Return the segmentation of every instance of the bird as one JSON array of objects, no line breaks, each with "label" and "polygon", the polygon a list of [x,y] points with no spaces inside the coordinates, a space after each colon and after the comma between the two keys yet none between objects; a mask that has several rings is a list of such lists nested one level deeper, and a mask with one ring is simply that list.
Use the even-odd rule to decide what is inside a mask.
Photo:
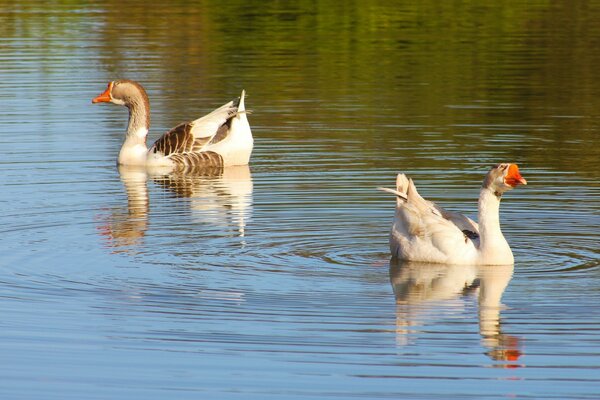
[{"label": "bird", "polygon": [[484,178],[478,201],[478,223],[462,214],[446,210],[420,196],[412,179],[400,172],[396,179],[396,189],[378,188],[396,195],[396,210],[389,236],[390,251],[393,257],[401,260],[448,264],[499,265],[510,265],[514,263],[514,256],[508,243],[501,232],[499,217],[499,208],[502,194],[520,185],[527,185],[527,180],[521,176],[517,163],[501,163],[492,167]]},{"label": "bird", "polygon": [[164,134],[148,149],[146,142],[150,126],[150,109],[149,100],[145,90],[141,84],[133,80],[121,79],[109,82],[105,91],[92,99],[92,103],[112,103],[125,106],[129,109],[129,119],[124,141],[120,150],[117,161],[119,165],[141,166],[163,168],[176,171],[187,171],[213,167],[224,167],[232,165],[248,165],[253,148],[253,138],[244,103],[245,91],[242,92],[240,97],[227,103],[204,116],[192,121],[179,124]]}]

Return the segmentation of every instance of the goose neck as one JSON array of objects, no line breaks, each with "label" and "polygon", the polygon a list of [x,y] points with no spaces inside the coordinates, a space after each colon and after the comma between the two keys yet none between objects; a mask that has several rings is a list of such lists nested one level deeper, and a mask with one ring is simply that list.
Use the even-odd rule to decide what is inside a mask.
[{"label": "goose neck", "polygon": [[140,97],[140,99],[132,99],[127,105],[129,112],[129,118],[127,130],[127,137],[136,137],[143,140],[144,144],[150,125],[150,115],[148,101]]},{"label": "goose neck", "polygon": [[129,120],[125,139],[118,157],[118,164],[123,165],[142,165],[146,164],[147,148],[146,140],[149,129],[149,120],[150,122],[148,102],[143,96],[130,101],[126,105],[129,111]]},{"label": "goose neck", "polygon": [[484,249],[489,246],[494,246],[499,242],[501,243],[505,241],[500,228],[499,215],[499,210],[501,195],[488,188],[482,188],[480,194],[478,206],[479,215],[478,215],[480,234],[481,247]]}]

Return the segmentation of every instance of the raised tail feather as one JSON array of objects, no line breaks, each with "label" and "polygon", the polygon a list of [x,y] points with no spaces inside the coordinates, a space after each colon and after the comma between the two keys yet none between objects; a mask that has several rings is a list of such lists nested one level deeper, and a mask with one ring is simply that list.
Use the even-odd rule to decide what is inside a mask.
[{"label": "raised tail feather", "polygon": [[396,181],[396,190],[401,193],[405,193],[405,198],[408,194],[409,189],[411,181],[409,178],[407,178],[405,174],[401,173],[400,172],[397,176]]},{"label": "raised tail feather", "polygon": [[234,106],[238,107],[237,108],[237,115],[242,114],[252,114],[252,110],[247,110],[245,107],[245,98],[246,94],[245,90],[242,90],[240,97],[234,101]]},{"label": "raised tail feather", "polygon": [[238,112],[244,112],[245,110],[245,90],[242,90],[241,94],[238,100],[237,101]]},{"label": "raised tail feather", "polygon": [[378,190],[384,191],[393,194],[397,196],[397,202],[400,204],[408,200],[408,191],[410,184],[410,180],[403,174],[401,173],[397,175],[396,184],[396,190],[382,187],[379,187]]}]

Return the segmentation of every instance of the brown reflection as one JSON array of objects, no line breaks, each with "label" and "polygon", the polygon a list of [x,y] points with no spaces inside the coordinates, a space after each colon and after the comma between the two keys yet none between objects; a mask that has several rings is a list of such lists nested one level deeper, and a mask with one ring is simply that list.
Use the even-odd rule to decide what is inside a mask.
[{"label": "brown reflection", "polygon": [[147,173],[145,169],[119,166],[120,177],[125,189],[127,196],[127,207],[116,208],[112,210],[110,214],[104,218],[98,229],[107,246],[115,249],[115,252],[127,252],[141,244],[148,225],[148,212],[149,200],[147,186]]},{"label": "brown reflection", "polygon": [[245,226],[251,211],[253,187],[249,165],[201,170],[194,174],[180,174],[158,169],[149,169],[127,166],[119,166],[119,173],[127,195],[127,207],[116,208],[103,218],[98,230],[105,240],[106,245],[116,252],[135,253],[142,243],[148,229],[150,201],[148,191],[148,179],[177,198],[189,198],[192,222],[205,223],[225,227],[236,226],[239,236],[245,236]]},{"label": "brown reflection", "polygon": [[466,305],[465,298],[478,294],[478,304],[479,330],[487,356],[496,361],[508,361],[503,366],[508,368],[521,366],[510,362],[517,361],[522,354],[519,338],[502,332],[500,313],[502,308],[501,297],[512,277],[514,266],[473,266],[414,263],[404,262],[393,259],[390,262],[390,278],[397,305],[396,321],[397,343],[402,346],[410,343],[411,333],[418,332],[418,327],[441,314],[452,315],[462,313]]}]

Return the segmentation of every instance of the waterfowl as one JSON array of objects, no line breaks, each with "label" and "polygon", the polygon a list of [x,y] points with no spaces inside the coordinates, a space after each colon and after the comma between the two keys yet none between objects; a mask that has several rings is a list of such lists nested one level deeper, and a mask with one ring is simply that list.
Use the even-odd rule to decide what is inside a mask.
[{"label": "waterfowl", "polygon": [[93,99],[92,103],[109,102],[127,107],[129,111],[129,119],[125,139],[118,156],[118,165],[157,167],[166,167],[176,170],[186,170],[210,167],[219,167],[248,164],[253,146],[253,139],[244,104],[245,90],[238,99],[227,103],[208,114],[195,120],[177,125],[162,136],[148,150],[146,140],[150,125],[150,109],[148,97],[142,85],[132,80],[116,80],[109,83],[105,91]]},{"label": "waterfowl", "polygon": [[395,194],[397,199],[395,216],[389,238],[391,255],[403,260],[449,264],[500,265],[514,264],[514,260],[512,252],[500,229],[499,216],[499,208],[502,194],[520,185],[527,185],[526,180],[522,177],[517,164],[503,163],[491,168],[484,179],[478,201],[478,223],[461,214],[447,211],[430,201],[423,199],[419,194],[412,180],[401,173],[397,175],[396,190],[384,188],[379,189]]}]

